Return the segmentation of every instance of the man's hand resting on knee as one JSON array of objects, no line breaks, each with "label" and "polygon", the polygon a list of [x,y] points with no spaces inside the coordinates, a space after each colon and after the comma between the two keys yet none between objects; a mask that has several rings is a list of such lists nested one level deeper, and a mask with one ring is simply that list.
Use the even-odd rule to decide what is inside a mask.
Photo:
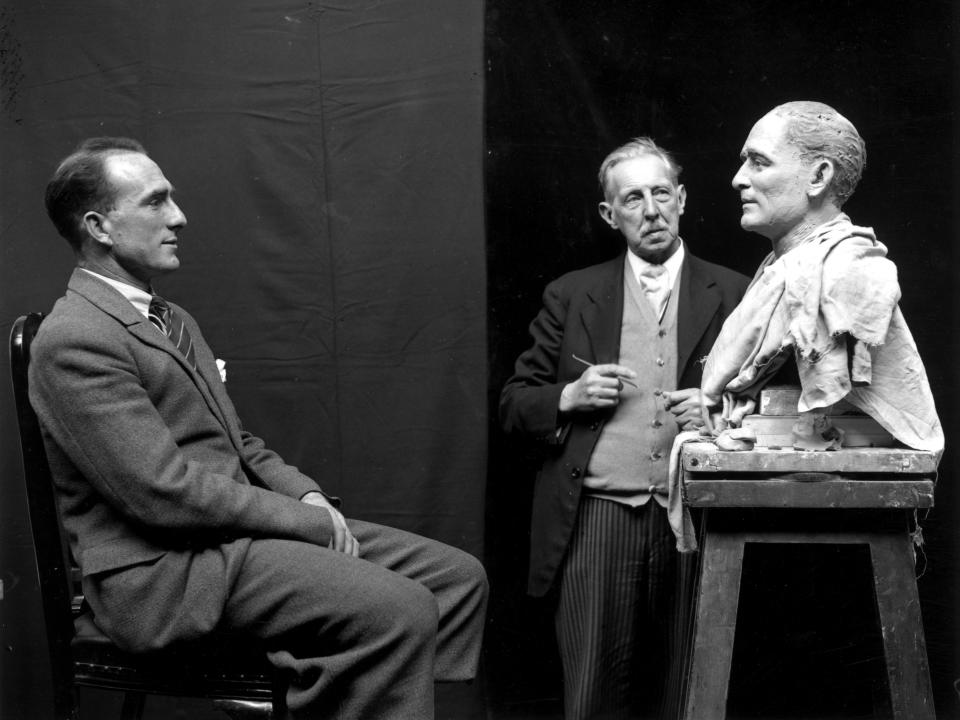
[{"label": "man's hand resting on knee", "polygon": [[343,515],[319,492],[309,492],[301,498],[302,502],[326,509],[331,515],[333,527],[333,535],[329,547],[337,551],[357,557],[359,556],[359,544],[349,530]]}]

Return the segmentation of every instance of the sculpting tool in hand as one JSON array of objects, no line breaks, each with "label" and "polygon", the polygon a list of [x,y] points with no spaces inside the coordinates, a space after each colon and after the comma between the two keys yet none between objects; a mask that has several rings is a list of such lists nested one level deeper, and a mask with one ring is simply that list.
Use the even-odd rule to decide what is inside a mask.
[{"label": "sculpting tool in hand", "polygon": [[[594,367],[594,364],[581,358],[574,354],[571,354],[572,358],[576,361],[581,363],[589,367]],[[638,385],[632,381],[622,377],[618,376],[618,379],[623,383],[631,386],[638,389]]]}]

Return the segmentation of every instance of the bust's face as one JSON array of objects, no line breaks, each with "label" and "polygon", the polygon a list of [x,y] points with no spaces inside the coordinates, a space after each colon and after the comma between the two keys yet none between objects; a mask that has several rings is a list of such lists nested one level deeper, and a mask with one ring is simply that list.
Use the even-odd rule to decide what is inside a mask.
[{"label": "bust's face", "polygon": [[811,205],[806,190],[813,164],[801,160],[799,149],[787,142],[784,133],[785,119],[771,113],[760,119],[753,127],[740,154],[742,164],[732,181],[733,186],[739,193],[742,206],[741,226],[746,230],[756,232],[774,241],[784,236],[802,222]]}]

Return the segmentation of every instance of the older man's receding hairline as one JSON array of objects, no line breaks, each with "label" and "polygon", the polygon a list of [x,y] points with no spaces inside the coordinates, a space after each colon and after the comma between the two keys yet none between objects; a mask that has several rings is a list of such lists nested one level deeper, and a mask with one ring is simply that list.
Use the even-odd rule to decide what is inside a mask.
[{"label": "older man's receding hairline", "polygon": [[610,171],[621,162],[638,157],[651,156],[659,158],[667,168],[674,185],[679,185],[679,178],[682,168],[673,156],[671,152],[662,147],[648,136],[638,136],[610,152],[602,162],[598,174],[598,180],[602,194],[606,197],[607,193],[607,181]]}]

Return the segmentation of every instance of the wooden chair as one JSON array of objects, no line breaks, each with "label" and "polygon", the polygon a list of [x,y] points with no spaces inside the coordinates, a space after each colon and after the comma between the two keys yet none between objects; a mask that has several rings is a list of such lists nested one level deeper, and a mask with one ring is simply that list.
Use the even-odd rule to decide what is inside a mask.
[{"label": "wooden chair", "polygon": [[54,489],[37,418],[28,400],[28,374],[30,347],[44,316],[34,313],[19,318],[12,328],[10,346],[11,371],[19,424],[30,523],[33,536],[52,676],[55,717],[59,720],[76,720],[79,716],[75,686],[86,686],[125,692],[122,719],[140,718],[147,694],[156,694],[210,698],[214,707],[239,720],[249,718],[281,718],[285,716],[284,692],[277,674],[266,660],[264,650],[251,641],[240,646],[215,637],[197,644],[145,655],[124,653],[99,631],[74,588],[77,574],[62,535]]}]

